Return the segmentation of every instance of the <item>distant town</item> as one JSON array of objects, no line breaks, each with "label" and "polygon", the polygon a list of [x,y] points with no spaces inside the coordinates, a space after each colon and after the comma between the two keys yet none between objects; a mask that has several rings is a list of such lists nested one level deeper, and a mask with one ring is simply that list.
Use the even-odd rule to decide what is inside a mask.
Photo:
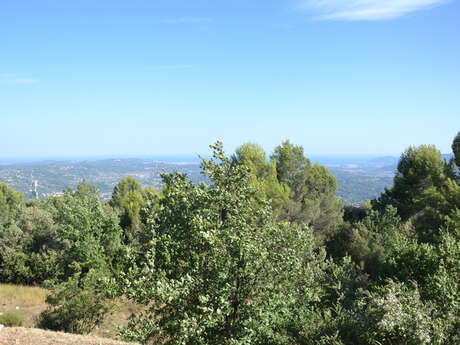
[{"label": "distant town", "polygon": [[[73,188],[83,180],[96,185],[100,191],[102,200],[107,200],[111,198],[114,186],[123,178],[130,175],[136,178],[145,187],[161,188],[162,183],[161,174],[179,171],[188,175],[196,183],[203,182],[207,179],[200,173],[199,162],[159,162],[151,159],[129,158],[116,159],[84,160],[47,161],[28,163],[12,163],[0,165],[0,181],[8,184],[13,188],[22,192],[26,200],[35,199],[43,199],[50,196],[57,196],[62,195],[62,191],[68,188]],[[348,157],[315,157],[311,159],[327,166],[331,172],[336,176],[339,188],[337,195],[343,199],[345,204],[358,205],[364,201],[375,198],[387,187],[391,186],[398,157],[368,157],[364,158]]]}]

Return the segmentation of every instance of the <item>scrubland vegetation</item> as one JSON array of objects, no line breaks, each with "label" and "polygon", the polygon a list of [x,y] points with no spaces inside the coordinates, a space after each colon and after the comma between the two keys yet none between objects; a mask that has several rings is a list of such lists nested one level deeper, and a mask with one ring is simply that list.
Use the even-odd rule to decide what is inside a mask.
[{"label": "scrubland vegetation", "polygon": [[[102,325],[120,301],[129,305],[132,316],[119,330],[119,338],[146,344],[329,344],[333,345],[382,344],[426,344],[453,345],[460,344],[460,133],[452,144],[454,158],[447,163],[434,146],[409,147],[401,156],[392,187],[376,199],[357,207],[344,207],[336,195],[336,180],[325,167],[310,162],[304,155],[303,148],[286,141],[276,148],[270,157],[256,144],[244,144],[228,158],[220,142],[213,145],[213,159],[203,161],[202,168],[210,183],[195,185],[184,173],[163,174],[163,190],[144,188],[132,177],[125,178],[117,185],[109,202],[102,202],[95,187],[83,182],[74,190],[66,190],[63,196],[24,202],[19,193],[0,183],[0,282],[48,288],[47,306],[35,322],[38,328],[85,334]],[[42,290],[37,289],[37,300],[43,298]],[[17,289],[11,298],[21,298]],[[1,285],[0,292],[9,288]]]}]

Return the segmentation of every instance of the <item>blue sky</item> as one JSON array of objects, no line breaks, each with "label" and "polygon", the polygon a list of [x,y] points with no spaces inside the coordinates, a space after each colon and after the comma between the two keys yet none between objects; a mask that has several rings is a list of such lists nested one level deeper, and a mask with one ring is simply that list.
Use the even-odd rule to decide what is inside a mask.
[{"label": "blue sky", "polygon": [[399,154],[409,145],[434,144],[444,152],[449,152],[452,139],[460,129],[460,1],[417,0],[161,0],[1,0],[0,5],[0,114],[2,139],[0,157],[187,154],[208,153],[208,144],[221,139],[229,152],[245,141],[257,142],[270,151],[284,139],[303,145],[307,154]]}]

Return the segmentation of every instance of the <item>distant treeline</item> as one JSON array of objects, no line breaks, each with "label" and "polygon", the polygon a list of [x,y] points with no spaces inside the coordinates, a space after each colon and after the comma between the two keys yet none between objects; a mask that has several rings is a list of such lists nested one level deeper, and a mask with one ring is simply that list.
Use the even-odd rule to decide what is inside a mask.
[{"label": "distant treeline", "polygon": [[285,140],[269,157],[257,144],[245,143],[231,156],[226,155],[220,141],[211,146],[214,158],[203,160],[201,168],[209,183],[196,184],[187,175],[178,172],[162,175],[163,189],[145,188],[132,176],[125,178],[117,184],[109,201],[102,201],[97,188],[85,182],[45,200],[23,201],[20,193],[0,182],[0,282],[43,286],[49,289],[48,308],[37,321],[37,327],[85,334],[99,325],[113,308],[113,301],[122,296],[143,307],[120,332],[120,338],[148,344],[233,344],[287,345],[295,344],[368,345],[423,344],[460,345],[460,132],[452,143],[453,157],[447,162],[434,146],[409,147],[401,156],[392,186],[378,197],[357,207],[347,206],[337,197],[337,181],[324,166],[313,164],[306,158],[302,147]]}]

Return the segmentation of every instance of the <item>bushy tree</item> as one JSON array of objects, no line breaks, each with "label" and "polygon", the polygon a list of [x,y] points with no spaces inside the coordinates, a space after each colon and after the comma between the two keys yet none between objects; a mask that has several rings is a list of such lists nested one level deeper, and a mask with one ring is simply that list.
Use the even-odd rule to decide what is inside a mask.
[{"label": "bushy tree", "polygon": [[437,242],[439,237],[439,228],[448,227],[451,231],[458,232],[458,228],[460,216],[460,189],[458,185],[446,171],[446,164],[438,150],[433,146],[423,145],[419,147],[410,147],[401,157],[396,175],[394,179],[394,185],[391,189],[387,189],[373,205],[380,210],[387,205],[392,205],[396,207],[403,221],[412,220],[420,240],[426,242]]},{"label": "bushy tree", "polygon": [[374,291],[365,292],[361,298],[357,300],[354,312],[355,322],[355,327],[352,332],[356,338],[357,343],[363,344],[402,345],[426,345],[443,344],[443,334],[432,317],[433,307],[429,304],[424,303],[421,298],[417,286],[412,287],[390,280],[384,285],[375,289]]},{"label": "bushy tree", "polygon": [[329,236],[340,222],[343,215],[343,207],[341,201],[336,197],[337,187],[335,177],[329,173],[327,169],[319,164],[312,165],[304,155],[303,147],[294,145],[288,141],[284,141],[280,146],[276,147],[271,159],[276,165],[278,180],[288,186],[291,192],[290,199],[288,203],[284,206],[282,217],[287,220],[306,224],[312,227],[318,235],[325,237]]},{"label": "bushy tree", "polygon": [[335,177],[330,174],[326,168],[318,164],[313,164],[306,158],[302,147],[293,145],[289,141],[285,141],[275,149],[270,161],[268,161],[264,150],[258,145],[251,143],[244,144],[237,149],[233,158],[247,167],[251,174],[250,183],[257,191],[256,196],[262,199],[266,198],[270,200],[274,211],[280,219],[307,225],[313,228],[318,236],[327,237],[341,221],[342,215],[342,204],[336,196],[337,188]]},{"label": "bushy tree", "polygon": [[47,298],[48,308],[40,314],[37,323],[38,328],[81,334],[87,334],[102,323],[105,317],[111,309],[111,300],[115,295],[117,290],[114,278],[109,271],[102,270],[100,269],[92,269],[83,275],[81,272],[76,273],[65,282],[52,287],[52,292]]},{"label": "bushy tree", "polygon": [[416,283],[412,282],[404,283],[390,279],[377,285],[366,287],[354,278],[352,287],[349,294],[345,294],[347,288],[338,288],[337,291],[344,291],[337,298],[335,307],[329,310],[325,309],[327,324],[320,321],[312,340],[304,343],[310,344],[377,345],[414,345],[418,344],[449,345],[457,344],[458,335],[452,326],[455,322],[446,322],[446,318],[437,310],[435,305],[429,301],[424,300]]},{"label": "bushy tree", "polygon": [[[460,287],[457,282],[460,275],[460,239],[453,234],[447,231],[442,231],[440,235],[440,239],[439,243],[428,244],[415,241],[408,242],[398,248],[394,253],[390,263],[392,267],[393,277],[404,283],[416,282],[419,288],[420,294],[423,300],[433,304],[436,308],[437,315],[433,314],[433,316],[439,318],[447,329],[453,329],[458,322],[453,320],[458,320],[460,315]],[[456,333],[456,337],[460,337],[460,333]]]},{"label": "bushy tree", "polygon": [[54,219],[54,231],[53,240],[55,244],[56,250],[50,250],[51,254],[56,251],[55,278],[46,283],[52,291],[48,297],[49,308],[42,313],[39,322],[39,327],[77,333],[87,333],[99,324],[108,310],[108,300],[112,298],[115,290],[114,283],[126,261],[125,256],[126,251],[121,244],[122,231],[119,225],[118,219],[114,213],[107,212],[103,204],[99,199],[95,189],[85,183],[77,187],[76,191],[69,190],[65,191],[64,196],[51,198],[46,201],[46,207]]},{"label": "bushy tree", "polygon": [[31,270],[28,264],[28,256],[24,249],[25,245],[29,240],[22,230],[15,224],[11,224],[7,226],[0,227],[0,282],[11,283],[25,283],[29,281],[31,277]]},{"label": "bushy tree", "polygon": [[418,231],[420,239],[426,242],[435,242],[439,240],[439,233],[442,228],[446,228],[460,238],[460,185],[450,178],[446,178],[442,184],[436,187],[432,187],[425,191],[415,202],[425,207],[419,214],[414,217],[414,223]]},{"label": "bushy tree", "polygon": [[310,161],[304,156],[304,149],[300,146],[294,145],[288,140],[283,142],[275,148],[274,152],[270,159],[276,163],[277,175],[279,181],[286,184],[292,188],[295,196],[301,195],[305,170],[309,168],[311,165]]},{"label": "bushy tree", "polygon": [[145,343],[154,342],[173,344],[290,344],[295,341],[289,330],[293,324],[313,322],[314,308],[321,296],[322,267],[325,263],[324,252],[315,250],[315,240],[308,228],[275,222],[268,204],[256,199],[250,182],[251,174],[244,165],[225,156],[221,144],[213,145],[215,159],[203,162],[202,166],[212,184],[196,186],[181,173],[163,176],[165,186],[158,212],[149,224],[152,237],[146,263],[132,268],[125,278],[125,292],[131,299],[146,306],[146,311],[133,317],[123,337]]},{"label": "bushy tree", "polygon": [[63,244],[59,239],[56,226],[53,218],[50,212],[46,211],[44,203],[35,203],[35,205],[24,208],[20,223],[20,227],[24,235],[27,240],[23,240],[23,251],[27,257],[27,265],[30,270],[30,276],[28,280],[21,283],[37,284],[41,284],[47,280],[57,279],[62,273],[62,266],[57,265],[61,259]]},{"label": "bushy tree", "polygon": [[20,226],[20,220],[23,210],[22,199],[22,195],[5,184],[0,182],[0,281],[11,283],[26,283],[30,281],[32,274],[29,264],[29,258],[26,248],[31,239],[30,235],[23,231]]},{"label": "bushy tree", "polygon": [[250,174],[249,181],[251,185],[256,191],[256,197],[261,200],[269,199],[273,209],[277,214],[281,214],[281,211],[288,202],[289,204],[290,191],[289,187],[284,183],[282,183],[278,180],[277,175],[276,166],[274,162],[269,162],[263,148],[256,144],[252,143],[245,143],[236,149],[234,159],[241,163],[249,169]]},{"label": "bushy tree", "polygon": [[341,258],[350,256],[357,266],[372,279],[378,280],[392,275],[391,269],[389,264],[394,256],[394,252],[399,246],[403,246],[415,236],[411,224],[403,223],[397,213],[396,209],[391,206],[387,206],[385,210],[381,211],[372,210],[368,211],[368,215],[358,222],[350,224],[344,224],[331,238],[327,243],[328,253],[337,258]]},{"label": "bushy tree", "polygon": [[398,209],[398,213],[403,220],[407,220],[424,209],[424,205],[418,202],[418,201],[427,190],[433,187],[437,187],[444,182],[444,161],[440,152],[434,146],[428,145],[422,145],[418,147],[410,147],[401,155],[394,180],[394,184],[392,188],[385,191],[377,201],[376,206],[381,207],[390,204],[394,206]]},{"label": "bushy tree", "polygon": [[4,183],[0,182],[0,227],[3,225],[7,225],[16,219],[17,219],[20,212],[22,197],[21,193],[14,190]]},{"label": "bushy tree", "polygon": [[128,176],[123,179],[115,186],[110,204],[120,212],[120,224],[124,229],[137,230],[140,226],[140,215],[142,207],[144,206],[146,202],[141,184],[133,176]]},{"label": "bushy tree", "polygon": [[43,203],[36,201],[33,205],[28,207],[20,203],[20,194],[11,190],[7,193],[10,195],[16,195],[15,201],[8,203],[10,207],[3,205],[3,214],[9,213],[3,219],[8,219],[8,223],[3,223],[0,227],[0,281],[11,283],[26,284],[40,284],[45,280],[56,276],[56,257],[55,253],[51,253],[49,249],[56,249],[53,245],[55,242],[55,236],[52,217],[49,213],[40,207],[43,207]]},{"label": "bushy tree", "polygon": [[[121,231],[115,214],[107,213],[98,197],[90,189],[77,187],[77,191],[67,190],[62,197],[49,198],[46,203],[46,208],[54,220],[56,233],[54,239],[61,252],[59,258],[56,269],[62,272],[58,279],[64,281],[69,277],[78,272],[87,272],[92,268],[105,266],[108,258],[116,258],[117,251],[120,247]],[[91,191],[83,194],[82,190]]]}]

